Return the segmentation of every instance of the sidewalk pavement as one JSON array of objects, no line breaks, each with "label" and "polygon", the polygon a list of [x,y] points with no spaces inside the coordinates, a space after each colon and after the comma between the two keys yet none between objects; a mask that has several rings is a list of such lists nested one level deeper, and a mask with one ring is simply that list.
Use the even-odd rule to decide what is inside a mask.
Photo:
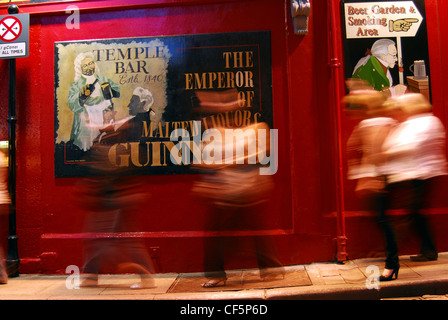
[{"label": "sidewalk pavement", "polygon": [[[439,254],[438,261],[424,262],[414,262],[410,260],[410,256],[400,256],[400,262],[401,266],[398,279],[393,281],[379,283],[379,289],[369,287],[375,287],[375,282],[370,280],[375,276],[374,271],[382,272],[384,264],[384,258],[372,258],[351,260],[342,264],[334,263],[316,263],[286,267],[287,271],[304,273],[308,278],[304,285],[292,286],[287,277],[283,280],[277,281],[275,287],[259,287],[255,289],[248,289],[230,290],[226,287],[214,288],[208,291],[201,287],[199,281],[197,286],[190,287],[189,292],[181,292],[173,289],[178,283],[181,278],[195,279],[203,277],[203,273],[180,274],[176,273],[156,274],[155,279],[156,287],[148,289],[130,289],[130,285],[140,280],[137,275],[100,275],[99,287],[89,288],[68,288],[75,283],[70,281],[71,274],[63,275],[22,275],[9,279],[8,284],[0,285],[0,300],[266,300],[296,300],[300,299],[309,300],[371,300],[388,299],[400,297],[429,297],[448,298],[448,252]],[[253,273],[258,270],[238,270],[242,273],[248,272]]]}]

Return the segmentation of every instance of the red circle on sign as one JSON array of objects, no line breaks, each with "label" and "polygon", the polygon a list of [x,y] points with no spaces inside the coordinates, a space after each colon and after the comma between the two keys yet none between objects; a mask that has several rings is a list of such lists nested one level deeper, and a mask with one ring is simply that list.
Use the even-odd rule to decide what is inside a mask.
[{"label": "red circle on sign", "polygon": [[19,38],[20,35],[22,31],[22,25],[20,21],[20,20],[13,16],[7,16],[0,21],[0,40],[4,41],[5,42],[10,42],[14,41]]}]

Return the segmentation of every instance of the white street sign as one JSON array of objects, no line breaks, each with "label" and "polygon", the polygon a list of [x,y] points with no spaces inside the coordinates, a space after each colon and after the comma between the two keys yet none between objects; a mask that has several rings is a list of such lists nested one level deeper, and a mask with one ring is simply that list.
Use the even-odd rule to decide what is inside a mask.
[{"label": "white street sign", "polygon": [[423,20],[422,16],[413,2],[414,1],[395,1],[385,2],[380,1],[376,2],[344,3],[346,39],[363,38],[411,37],[415,36]]},{"label": "white street sign", "polygon": [[26,57],[29,55],[29,29],[30,21],[29,14],[13,14],[9,15],[4,15],[0,16],[0,59],[8,59]]},{"label": "white street sign", "polygon": [[21,57],[26,55],[26,44],[27,43],[23,42],[22,43],[2,44],[0,44],[0,58],[8,58]]}]

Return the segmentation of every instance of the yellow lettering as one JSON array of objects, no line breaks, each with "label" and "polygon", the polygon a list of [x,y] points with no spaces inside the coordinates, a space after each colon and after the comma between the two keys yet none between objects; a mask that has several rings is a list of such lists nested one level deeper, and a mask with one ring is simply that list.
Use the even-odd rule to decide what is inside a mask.
[{"label": "yellow lettering", "polygon": [[[160,155],[161,142],[159,141],[154,141],[156,142],[152,142],[152,166],[166,166],[166,163],[162,164],[161,161],[161,153]],[[151,142],[147,142],[148,145]]]},{"label": "yellow lettering", "polygon": [[[140,155],[139,150],[139,142],[131,142],[129,143],[130,147],[131,161],[134,166],[141,167],[142,165],[140,164],[139,155]],[[147,162],[146,166],[148,164]],[[149,163],[149,158],[148,161]]]},{"label": "yellow lettering", "polygon": [[185,75],[185,82],[186,80],[185,89],[188,90],[192,90],[193,88],[193,82],[192,77],[193,79],[193,74],[189,73],[188,73],[186,74]]}]

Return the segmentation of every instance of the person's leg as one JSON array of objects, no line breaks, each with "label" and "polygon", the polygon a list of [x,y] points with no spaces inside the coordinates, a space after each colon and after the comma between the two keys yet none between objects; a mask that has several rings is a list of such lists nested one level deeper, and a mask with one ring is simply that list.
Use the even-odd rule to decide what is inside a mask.
[{"label": "person's leg", "polygon": [[414,261],[417,260],[427,261],[428,260],[435,260],[438,258],[438,254],[431,230],[427,218],[421,211],[423,207],[425,202],[432,183],[431,179],[427,180],[413,180],[412,183],[414,194],[410,207],[410,213],[418,234],[421,240],[421,246],[420,255],[411,257]]},{"label": "person's leg", "polygon": [[5,255],[4,257],[3,249],[0,246],[0,284],[6,284],[8,281],[8,276],[7,271],[6,264],[4,260]]},{"label": "person's leg", "polygon": [[[213,235],[204,239],[204,252],[203,250],[204,257],[204,269],[205,277],[209,279],[209,281],[203,284],[203,287],[212,287],[224,284],[226,279],[226,274],[224,268],[224,262],[225,240],[220,236],[215,236]],[[223,220],[228,213],[225,207],[221,206],[213,206],[212,209],[208,212],[207,221],[207,230],[212,231],[221,231],[223,224]]]},{"label": "person's leg", "polygon": [[385,262],[385,269],[392,269],[396,268],[399,263],[398,252],[398,246],[396,241],[395,232],[393,228],[387,215],[387,211],[389,203],[389,199],[391,190],[394,189],[393,186],[388,186],[385,193],[376,193],[370,197],[371,206],[377,213],[377,223],[383,233],[384,238],[386,259]]}]

